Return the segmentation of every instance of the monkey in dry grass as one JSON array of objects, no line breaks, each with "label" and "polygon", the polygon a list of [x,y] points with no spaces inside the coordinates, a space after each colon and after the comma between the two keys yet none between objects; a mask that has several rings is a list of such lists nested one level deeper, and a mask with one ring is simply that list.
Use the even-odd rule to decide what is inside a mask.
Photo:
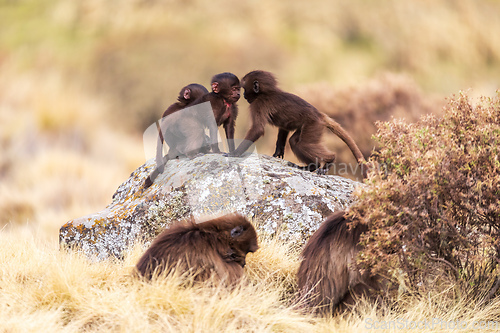
[{"label": "monkey in dry grass", "polygon": [[[326,173],[335,159],[335,154],[327,150],[321,143],[324,127],[328,128],[345,142],[351,150],[358,163],[363,169],[364,176],[366,176],[365,159],[355,142],[347,132],[335,121],[298,96],[285,92],[278,88],[276,78],[269,72],[258,70],[246,74],[240,82],[244,90],[244,97],[250,104],[250,110],[252,125],[246,134],[245,139],[235,151],[227,156],[239,156],[245,152],[253,142],[257,141],[264,133],[265,125],[268,123],[279,128],[274,157],[284,158],[285,146],[289,132],[294,131],[289,141],[292,150],[298,159],[307,164],[307,166],[299,168],[312,171],[319,169],[318,173]],[[321,169],[321,163],[325,163]]]},{"label": "monkey in dry grass", "polygon": [[355,267],[356,256],[360,249],[359,243],[360,235],[368,230],[365,225],[358,225],[353,229],[349,230],[347,224],[348,220],[344,217],[345,211],[338,211],[327,218],[316,232],[311,236],[303,250],[302,255],[303,259],[298,270],[298,284],[300,296],[307,306],[313,308],[319,313],[330,314],[343,311],[347,305],[354,305],[356,296],[368,296],[373,292],[381,288],[379,276],[371,276],[368,271],[362,272]]},{"label": "monkey in dry grass", "polygon": [[237,283],[243,275],[243,270],[247,253],[254,252],[258,249],[257,234],[252,224],[243,216],[236,214],[230,214],[197,224],[193,219],[176,223],[159,235],[140,259],[136,267],[137,271],[147,279],[151,279],[155,274],[168,273],[176,268],[185,271],[189,271],[195,274],[195,281],[203,281],[208,279],[213,275],[221,281],[229,285]]}]

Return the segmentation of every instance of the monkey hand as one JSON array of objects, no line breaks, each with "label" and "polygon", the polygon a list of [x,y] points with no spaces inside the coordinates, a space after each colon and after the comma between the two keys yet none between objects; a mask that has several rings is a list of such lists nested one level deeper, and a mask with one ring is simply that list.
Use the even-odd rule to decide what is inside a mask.
[{"label": "monkey hand", "polygon": [[273,155],[273,157],[279,158],[283,159],[284,157],[285,149],[284,145],[283,147],[279,147],[277,146],[275,151]]},{"label": "monkey hand", "polygon": [[316,174],[321,175],[327,175],[328,171],[328,169],[323,168],[319,168],[316,170]]},{"label": "monkey hand", "polygon": [[279,152],[275,152],[273,155],[273,157],[278,158],[279,158],[283,159],[284,157],[284,152],[278,153]]},{"label": "monkey hand", "polygon": [[240,157],[240,154],[236,153],[236,151],[232,151],[234,152],[224,153],[221,154],[225,157]]}]

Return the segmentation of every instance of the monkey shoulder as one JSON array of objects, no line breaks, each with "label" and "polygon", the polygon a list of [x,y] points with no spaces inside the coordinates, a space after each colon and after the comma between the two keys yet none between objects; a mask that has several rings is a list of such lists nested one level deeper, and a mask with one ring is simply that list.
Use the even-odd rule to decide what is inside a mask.
[{"label": "monkey shoulder", "polygon": [[162,119],[163,118],[176,112],[180,110],[185,106],[180,103],[181,102],[177,102],[171,105],[166,109],[162,115]]}]

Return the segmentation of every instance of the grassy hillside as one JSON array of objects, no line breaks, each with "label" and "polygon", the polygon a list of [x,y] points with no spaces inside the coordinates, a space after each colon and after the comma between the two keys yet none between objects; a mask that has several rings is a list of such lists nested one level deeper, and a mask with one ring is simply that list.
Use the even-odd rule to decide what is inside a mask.
[{"label": "grassy hillside", "polygon": [[[141,132],[175,100],[180,87],[195,81],[208,86],[212,74],[230,70],[240,77],[254,68],[275,72],[283,89],[296,93],[340,121],[360,145],[366,156],[376,146],[374,121],[403,117],[412,122],[424,113],[440,113],[446,95],[473,88],[469,94],[491,96],[500,86],[500,2],[494,0],[432,1],[407,1],[319,0],[299,2],[169,0],[159,1],[126,0],[122,1],[0,0],[0,270],[0,327],[6,331],[148,331],[152,330],[221,331],[331,331],[332,327],[342,331],[363,331],[368,319],[381,320],[434,318],[474,320],[495,318],[499,305],[497,301],[479,310],[475,303],[430,290],[427,294],[399,300],[398,305],[380,309],[366,305],[350,316],[323,320],[299,312],[293,304],[294,272],[299,255],[286,244],[265,243],[262,250],[249,259],[248,284],[230,293],[205,287],[183,288],[173,279],[150,285],[129,279],[130,270],[140,253],[139,248],[124,262],[91,263],[75,254],[59,253],[57,245],[58,228],[70,219],[103,209],[120,183],[145,160]],[[348,149],[329,133],[324,142],[339,155],[339,162],[353,163]],[[246,100],[241,100],[236,136],[241,139],[249,126]],[[259,152],[272,154],[276,131],[267,127],[265,137],[258,142]],[[296,162],[288,147],[285,158]]]}]

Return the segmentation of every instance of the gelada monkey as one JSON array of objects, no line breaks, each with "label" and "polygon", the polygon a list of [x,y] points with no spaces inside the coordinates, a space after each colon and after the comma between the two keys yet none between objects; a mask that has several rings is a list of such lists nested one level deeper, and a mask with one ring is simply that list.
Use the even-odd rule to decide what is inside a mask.
[{"label": "gelada monkey", "polygon": [[379,277],[370,275],[368,271],[362,272],[355,267],[356,256],[360,249],[358,244],[361,234],[367,230],[366,225],[359,225],[349,231],[347,224],[348,220],[344,216],[345,211],[338,211],[328,217],[311,237],[304,248],[302,254],[303,259],[298,269],[298,285],[301,298],[308,307],[315,308],[318,312],[328,314],[344,310],[346,305],[354,304],[356,296],[369,295],[372,291],[380,289]]},{"label": "gelada monkey", "polygon": [[[211,80],[211,86],[212,92],[207,92],[193,102],[190,106],[192,106],[207,102],[211,105],[216,126],[224,126],[226,137],[229,140],[228,145],[230,151],[234,151],[234,141],[235,122],[237,117],[238,111],[236,103],[240,97],[240,82],[237,76],[228,72],[224,72],[213,76]],[[217,141],[217,133],[212,133],[213,129],[205,119],[200,119],[201,122],[210,129],[210,138],[212,142],[212,152],[216,153],[220,152]],[[174,122],[177,127],[185,119],[180,119]]]},{"label": "gelada monkey", "polygon": [[136,267],[137,271],[147,279],[151,279],[154,274],[159,274],[165,271],[168,273],[174,269],[180,269],[184,271],[192,271],[195,275],[195,281],[207,280],[213,274],[221,281],[230,284],[238,282],[242,276],[247,253],[254,252],[258,249],[257,236],[255,229],[245,217],[235,214],[230,214],[200,223],[190,220],[176,223],[159,235],[140,259]]},{"label": "gelada monkey", "polygon": [[335,121],[298,96],[285,92],[278,88],[276,78],[269,72],[258,70],[246,74],[241,81],[245,98],[250,104],[250,110],[252,125],[246,135],[245,139],[235,151],[227,156],[240,156],[257,140],[264,134],[264,126],[268,123],[279,128],[274,157],[283,158],[287,139],[289,132],[295,131],[289,140],[291,148],[298,159],[307,164],[303,169],[313,171],[319,168],[322,162],[326,163],[320,171],[325,174],[335,159],[335,154],[327,150],[321,143],[324,127],[328,128],[345,142],[351,150],[357,161],[362,166],[364,176],[366,176],[365,159],[355,142],[343,128]]},{"label": "gelada monkey", "polygon": [[[169,106],[164,112],[160,121],[161,123],[156,122],[157,127],[159,134],[157,142],[156,157],[156,167],[150,175],[146,179],[144,185],[146,188],[152,185],[157,176],[163,172],[166,161],[163,155],[163,141],[169,146],[169,153],[167,160],[181,155],[186,153],[188,141],[195,142],[193,145],[198,145],[196,136],[203,130],[195,116],[195,121],[188,120],[179,127],[176,123],[181,123],[180,118],[182,117],[177,114],[174,117],[173,114],[189,106],[197,99],[208,93],[208,90],[200,84],[192,83],[182,88],[178,97],[178,101]],[[170,129],[174,129],[179,133],[190,133],[189,135],[179,139]],[[190,141],[190,136],[195,137]]]},{"label": "gelada monkey", "polygon": [[[216,127],[213,123],[212,119],[205,119],[207,116],[198,117],[194,111],[190,111],[181,116],[176,114],[173,118],[171,115],[166,129],[172,138],[176,137],[172,132],[176,132],[188,137],[183,141],[185,142],[180,149],[173,150],[171,154],[167,155],[167,160],[179,155],[190,153],[195,156],[198,153],[207,153],[209,149],[202,149],[208,147],[206,143],[209,141],[212,152],[216,153],[220,152],[217,141],[217,127],[223,125],[228,141],[229,152],[234,151],[234,139],[235,123],[238,112],[236,103],[240,97],[240,83],[238,77],[231,73],[226,72],[212,76],[211,84],[212,92],[205,94],[194,101],[190,106],[197,105],[206,102],[210,102],[215,120]],[[162,151],[157,149],[157,167],[153,172],[146,180],[144,185],[146,188],[151,185],[159,174],[163,172],[165,163],[162,155]],[[209,127],[210,137],[207,139],[203,132],[205,127]],[[179,150],[186,150],[180,153]]]},{"label": "gelada monkey", "polygon": [[236,104],[240,97],[240,82],[237,76],[229,72],[225,72],[212,76],[211,85],[212,92],[206,94],[193,103],[196,104],[209,101],[211,104],[217,126],[223,126],[228,142],[228,147],[230,152],[234,151],[235,148],[234,143],[235,122],[238,114],[238,108]]}]

